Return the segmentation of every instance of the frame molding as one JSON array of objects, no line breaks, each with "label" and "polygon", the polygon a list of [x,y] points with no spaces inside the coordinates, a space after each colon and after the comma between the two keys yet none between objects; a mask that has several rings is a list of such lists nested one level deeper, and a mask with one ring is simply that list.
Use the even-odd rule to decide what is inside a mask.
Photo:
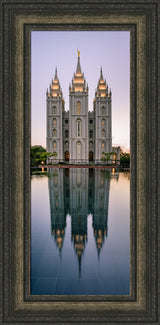
[{"label": "frame molding", "polygon": [[[159,187],[157,172],[160,176],[158,168],[158,161],[160,150],[158,126],[158,107],[160,90],[158,90],[158,62],[160,66],[159,35],[160,0],[143,0],[139,1],[115,0],[111,2],[107,0],[93,1],[88,0],[74,1],[56,1],[24,0],[15,1],[1,0],[2,30],[2,56],[1,65],[3,69],[2,78],[2,108],[1,112],[2,148],[1,162],[2,178],[1,198],[2,206],[2,235],[0,240],[3,248],[1,259],[3,264],[1,282],[2,289],[1,300],[1,313],[0,320],[2,324],[14,323],[27,324],[51,323],[58,324],[103,324],[107,323],[158,324],[160,320],[158,312],[158,221],[158,191]],[[30,40],[31,30],[53,30],[130,30],[131,43],[131,97],[131,209],[131,296],[61,296],[29,296],[30,234],[30,140],[31,135],[30,122],[30,46]]]}]

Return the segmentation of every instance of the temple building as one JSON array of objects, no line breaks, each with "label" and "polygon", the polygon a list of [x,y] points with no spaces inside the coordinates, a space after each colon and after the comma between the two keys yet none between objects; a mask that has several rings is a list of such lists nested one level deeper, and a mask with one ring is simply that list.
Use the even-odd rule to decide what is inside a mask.
[{"label": "temple building", "polygon": [[102,160],[106,153],[111,153],[109,162],[118,164],[120,157],[120,147],[112,147],[112,95],[111,90],[108,90],[108,85],[104,79],[102,69],[100,71],[100,76],[95,93],[95,97],[93,103],[93,111],[89,111],[88,106],[88,85],[82,72],[80,62],[80,56],[78,51],[78,59],[76,71],[69,87],[69,111],[65,111],[65,104],[62,91],[58,77],[56,67],[54,80],[52,80],[49,91],[47,90],[46,96],[47,98],[47,134],[46,143],[48,152],[53,152],[53,156],[48,159],[48,163],[52,163],[67,162],[71,164],[102,164]]}]

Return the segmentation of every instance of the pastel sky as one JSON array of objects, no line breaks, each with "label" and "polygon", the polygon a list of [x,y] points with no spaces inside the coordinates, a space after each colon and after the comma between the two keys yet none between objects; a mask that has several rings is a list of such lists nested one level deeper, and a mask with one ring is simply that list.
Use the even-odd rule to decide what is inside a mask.
[{"label": "pastel sky", "polygon": [[130,56],[130,38],[129,31],[32,31],[31,36],[31,145],[41,145],[46,147],[46,91],[50,84],[55,72],[55,68],[57,65],[58,76],[61,86],[65,103],[65,110],[69,110],[69,84],[71,81],[77,65],[77,48],[80,52],[80,57],[81,67],[89,87],[89,110],[93,110],[93,100],[95,95],[95,91],[100,74],[100,67],[102,66],[103,75],[112,91],[112,145],[119,145],[128,149],[130,148]]}]

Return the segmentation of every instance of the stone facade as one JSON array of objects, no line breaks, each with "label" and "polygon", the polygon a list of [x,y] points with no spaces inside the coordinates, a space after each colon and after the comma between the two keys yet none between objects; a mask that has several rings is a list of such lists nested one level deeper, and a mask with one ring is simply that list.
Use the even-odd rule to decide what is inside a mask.
[{"label": "stone facade", "polygon": [[80,56],[78,56],[77,68],[69,88],[69,111],[65,111],[65,105],[61,88],[57,74],[57,68],[56,68],[54,80],[52,80],[49,91],[47,90],[46,96],[47,98],[47,134],[46,143],[48,152],[53,152],[53,156],[48,161],[48,163],[52,163],[67,162],[71,164],[98,164],[102,163],[101,157],[106,157],[105,154],[115,152],[110,157],[110,162],[114,162],[119,163],[120,155],[120,147],[112,149],[112,109],[111,105],[112,97],[111,89],[109,92],[107,83],[103,76],[101,67],[100,76],[98,81],[93,104],[93,111],[88,111],[88,85],[81,70],[80,60]]}]

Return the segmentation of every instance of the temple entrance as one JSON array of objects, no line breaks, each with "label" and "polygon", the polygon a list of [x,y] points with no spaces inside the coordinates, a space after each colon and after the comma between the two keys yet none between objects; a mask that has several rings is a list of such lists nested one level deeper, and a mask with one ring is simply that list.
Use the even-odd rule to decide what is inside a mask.
[{"label": "temple entrance", "polygon": [[93,152],[91,150],[89,153],[89,161],[93,161]]},{"label": "temple entrance", "polygon": [[69,152],[67,150],[65,153],[65,161],[69,161]]}]

